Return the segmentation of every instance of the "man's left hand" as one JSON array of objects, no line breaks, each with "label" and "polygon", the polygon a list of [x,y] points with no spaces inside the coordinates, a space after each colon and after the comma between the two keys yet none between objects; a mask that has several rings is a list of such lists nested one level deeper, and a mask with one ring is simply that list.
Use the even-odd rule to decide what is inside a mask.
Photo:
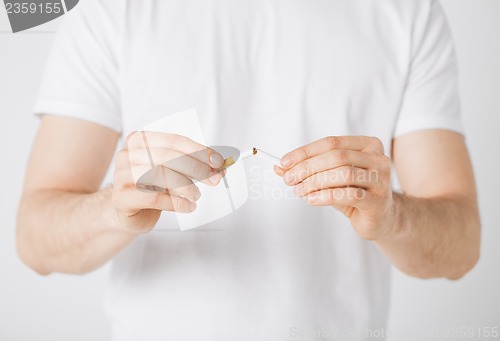
[{"label": "man's left hand", "polygon": [[275,172],[282,177],[287,185],[294,186],[294,190],[297,196],[306,198],[310,205],[319,206],[334,206],[349,218],[354,229],[364,238],[370,240],[377,240],[390,234],[395,224],[396,208],[391,182],[391,159],[384,154],[384,148],[382,143],[378,138],[361,136],[347,136],[341,137],[329,136],[299,148],[285,155],[281,160],[281,168],[275,165]]}]

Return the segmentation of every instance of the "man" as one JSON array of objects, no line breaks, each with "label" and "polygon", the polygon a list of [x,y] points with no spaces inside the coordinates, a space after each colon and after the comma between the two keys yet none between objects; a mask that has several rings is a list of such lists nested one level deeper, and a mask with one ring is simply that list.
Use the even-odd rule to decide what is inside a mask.
[{"label": "man", "polygon": [[[26,264],[42,275],[54,272],[84,274],[115,258],[105,308],[112,325],[113,340],[260,340],[365,339],[368,330],[385,327],[388,307],[390,263],[409,275],[422,278],[441,277],[458,280],[474,266],[479,256],[480,232],[474,179],[460,121],[455,54],[447,23],[437,0],[381,1],[350,0],[284,1],[178,0],[164,1],[86,0],[66,16],[55,41],[35,111],[43,117],[30,161],[18,221],[18,253]],[[155,228],[161,213],[171,218],[168,211],[191,213],[200,195],[192,178],[214,185],[221,181],[222,156],[212,149],[191,160],[191,169],[178,173],[187,186],[168,189],[167,193],[147,193],[136,189],[131,171],[150,164],[140,135],[134,131],[155,120],[188,108],[197,108],[204,134],[212,145],[233,145],[241,150],[256,145],[283,157],[275,175],[249,179],[262,191],[290,188],[299,199],[255,196],[233,214],[191,232],[161,233]],[[158,165],[174,155],[189,155],[206,147],[181,135],[147,133],[152,158]],[[113,186],[99,188],[114,155]],[[403,193],[393,191],[392,165],[397,174]],[[271,171],[261,163],[261,172]]]}]

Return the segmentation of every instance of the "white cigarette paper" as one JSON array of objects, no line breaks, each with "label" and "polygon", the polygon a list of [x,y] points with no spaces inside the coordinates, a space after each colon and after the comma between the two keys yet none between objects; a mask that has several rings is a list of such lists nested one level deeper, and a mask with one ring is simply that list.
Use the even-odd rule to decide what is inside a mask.
[{"label": "white cigarette paper", "polygon": [[275,164],[275,165],[280,166],[281,160],[281,159],[275,156],[260,149],[256,149],[256,155]]},{"label": "white cigarette paper", "polygon": [[241,154],[239,160],[243,160],[248,158],[256,154],[254,152],[255,149],[256,148],[252,149],[251,149],[242,153]]},{"label": "white cigarette paper", "polygon": [[253,149],[241,153],[240,157],[238,161],[240,161],[248,158],[255,155],[260,157],[266,160],[271,162],[276,165],[280,166],[280,163],[281,159],[273,155],[262,150],[257,148],[253,148]]}]

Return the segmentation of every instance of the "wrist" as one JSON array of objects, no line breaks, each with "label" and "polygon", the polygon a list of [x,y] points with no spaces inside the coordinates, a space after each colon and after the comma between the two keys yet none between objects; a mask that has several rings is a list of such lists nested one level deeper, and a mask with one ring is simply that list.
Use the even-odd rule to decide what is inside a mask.
[{"label": "wrist", "polygon": [[380,238],[380,240],[387,239],[396,239],[401,238],[401,236],[405,234],[405,218],[403,209],[405,200],[404,199],[404,195],[393,191],[392,194],[392,202],[389,209],[387,215],[386,213],[387,220],[384,225],[387,227],[387,231],[384,236]]}]

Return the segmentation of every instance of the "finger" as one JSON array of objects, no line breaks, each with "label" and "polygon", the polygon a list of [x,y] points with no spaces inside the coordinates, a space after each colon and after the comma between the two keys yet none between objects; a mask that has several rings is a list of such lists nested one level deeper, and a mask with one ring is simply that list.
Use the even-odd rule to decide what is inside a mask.
[{"label": "finger", "polygon": [[276,165],[274,165],[274,171],[278,176],[282,177],[284,174],[284,170],[280,167]]},{"label": "finger", "polygon": [[[200,198],[201,194],[197,186],[193,183],[191,179],[164,166],[159,165],[146,171],[137,181],[136,186],[138,189],[146,191],[153,191],[167,193],[171,195],[185,198],[193,202]],[[141,170],[142,173],[144,171],[143,166],[138,166]]]},{"label": "finger", "polygon": [[176,150],[165,148],[153,147],[148,154],[145,149],[134,149],[129,151],[129,156],[131,165],[150,165],[150,157],[152,158],[155,165],[161,164],[169,168],[190,178],[195,179],[211,186],[216,185],[222,180],[223,174],[214,170],[213,168],[196,158],[191,154],[185,154]]},{"label": "finger", "polygon": [[303,181],[295,186],[294,191],[297,196],[302,197],[314,192],[331,188],[338,188],[352,186],[362,188],[368,190],[373,187],[378,183],[378,172],[374,170],[368,170],[361,168],[349,166],[343,166],[323,172],[317,173],[307,178]]},{"label": "finger", "polygon": [[193,212],[196,208],[196,204],[184,198],[163,193],[151,192],[143,192],[131,189],[129,190],[122,191],[117,199],[117,207],[131,216],[144,209],[151,209],[163,211],[167,211],[185,213]]},{"label": "finger", "polygon": [[223,157],[216,151],[192,140],[184,136],[175,134],[144,131],[137,131],[130,134],[127,138],[126,145],[128,149],[139,149],[162,148],[174,149],[185,154],[189,154],[193,157],[205,163],[211,167],[216,169],[221,167],[224,161]]},{"label": "finger", "polygon": [[302,161],[284,173],[283,177],[286,184],[291,185],[295,185],[307,178],[317,173],[343,166],[353,166],[361,168],[369,168],[372,166],[376,166],[376,159],[375,155],[363,152],[352,150],[332,150]]},{"label": "finger", "polygon": [[322,190],[311,193],[306,197],[309,204],[316,206],[350,206],[362,209],[369,206],[373,195],[369,192],[361,188],[351,187],[347,187],[345,188],[337,188]]},{"label": "finger", "polygon": [[285,170],[304,160],[332,150],[342,149],[347,150],[353,150],[371,152],[383,152],[383,146],[380,140],[376,137],[360,136],[329,136],[331,137],[326,137],[309,144],[296,149],[291,152],[284,155],[281,161],[281,165]]}]

